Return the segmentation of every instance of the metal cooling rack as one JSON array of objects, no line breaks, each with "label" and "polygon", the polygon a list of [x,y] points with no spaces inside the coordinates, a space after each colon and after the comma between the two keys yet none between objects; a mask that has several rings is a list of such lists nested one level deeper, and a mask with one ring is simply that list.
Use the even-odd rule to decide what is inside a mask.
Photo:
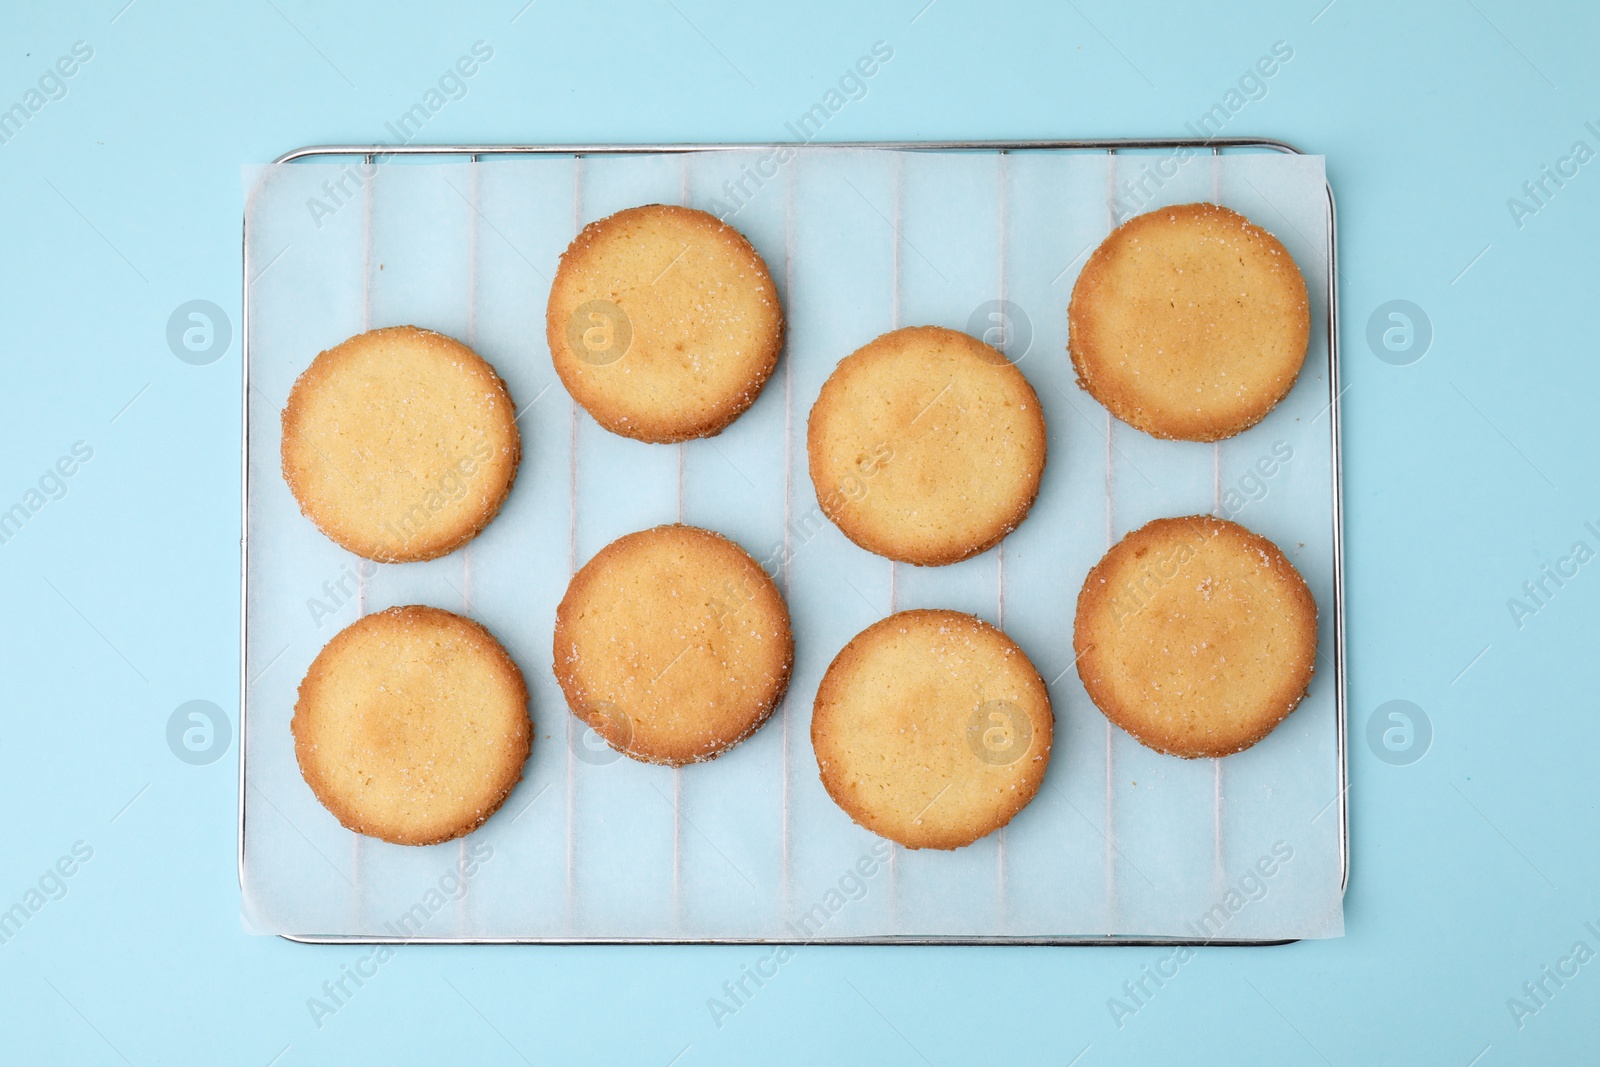
[{"label": "metal cooling rack", "polygon": [[[1305,154],[1289,142],[1266,138],[1220,137],[1207,140],[1172,138],[1086,140],[986,140],[905,142],[757,142],[705,144],[427,145],[342,144],[303,147],[283,154],[272,165],[355,156],[370,164],[392,157],[462,157],[472,162],[489,157],[549,156],[668,155],[755,149],[770,150],[843,149],[938,152],[995,152],[1053,150],[1114,155],[1121,152],[1186,148],[1218,154],[1231,149]],[[1339,790],[1337,796],[1340,894],[1347,889],[1350,871],[1345,635],[1342,532],[1342,478],[1340,446],[1337,235],[1335,198],[1330,183],[1327,189],[1327,341],[1329,348],[1329,403],[1332,476],[1333,677]],[[311,944],[860,944],[1001,945],[1273,946],[1293,943],[1297,938],[1273,940],[1128,936],[996,937],[952,936],[878,936],[789,941],[773,938],[420,937],[405,939],[365,935],[279,935],[287,940]],[[241,629],[239,804],[237,867],[242,889],[245,876],[245,808],[248,761],[249,676],[247,634],[249,606],[248,558],[249,500],[250,280],[249,203],[244,213],[242,306]]]}]

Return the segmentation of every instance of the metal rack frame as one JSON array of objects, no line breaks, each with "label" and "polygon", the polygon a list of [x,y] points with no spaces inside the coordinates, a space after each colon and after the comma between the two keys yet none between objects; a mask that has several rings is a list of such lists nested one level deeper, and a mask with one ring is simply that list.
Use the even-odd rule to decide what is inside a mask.
[{"label": "metal rack frame", "polygon": [[[677,154],[757,149],[805,151],[809,148],[941,152],[965,151],[988,152],[1043,150],[1115,153],[1125,151],[1191,148],[1218,154],[1227,149],[1251,149],[1304,155],[1302,149],[1281,140],[1243,137],[1219,137],[1205,140],[1182,138],[1074,140],[989,140],[897,142],[783,142],[515,145],[427,145],[339,144],[302,147],[280,155],[272,165],[336,157],[360,157],[370,164],[401,156],[464,157],[474,163],[487,156]],[[289,941],[308,944],[548,944],[898,945],[1199,946],[1257,947],[1290,944],[1299,939],[1274,940],[1072,936],[1055,937],[887,936],[790,941],[754,938],[465,938],[449,937],[401,939],[367,935],[278,935]],[[1339,793],[1337,797],[1341,895],[1347,890],[1350,872],[1347,713],[1342,525],[1342,475],[1339,402],[1343,391],[1339,384],[1337,229],[1334,193],[1327,184],[1329,399],[1332,469],[1334,673]],[[240,712],[237,874],[243,890],[245,874],[245,809],[247,774],[249,543],[250,246],[248,238],[251,197],[247,197],[242,232],[241,364],[242,371]]]}]

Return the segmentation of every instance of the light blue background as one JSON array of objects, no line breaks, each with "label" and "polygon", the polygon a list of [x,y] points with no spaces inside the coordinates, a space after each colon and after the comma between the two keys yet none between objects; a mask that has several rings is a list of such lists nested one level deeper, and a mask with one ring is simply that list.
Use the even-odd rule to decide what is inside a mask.
[{"label": "light blue background", "polygon": [[[1519,228],[1506,201],[1581,138],[1595,149],[1597,10],[1466,0],[1396,10],[1375,0],[1317,0],[1220,12],[1084,0],[1055,9],[924,0],[783,12],[704,0],[651,0],[602,15],[564,0],[512,0],[449,16],[422,4],[337,13],[303,0],[256,0],[236,6],[112,1],[0,11],[0,107],[11,105],[78,39],[95,55],[0,151],[1,508],[11,506],[78,439],[95,454],[0,552],[0,907],[10,906],[79,839],[95,854],[0,952],[0,1037],[7,1062],[317,1064],[351,1062],[1028,1062],[1407,1063],[1486,1064],[1587,1061],[1600,1029],[1600,960],[1591,961],[1518,1029],[1506,1001],[1599,925],[1594,639],[1600,562],[1589,564],[1518,630],[1506,602],[1599,520],[1593,313],[1600,163],[1589,163]],[[718,1030],[705,1002],[763,953],[756,948],[405,948],[319,1030],[305,1002],[365,950],[300,946],[241,932],[235,871],[236,762],[187,766],[167,750],[165,723],[180,702],[209,698],[237,715],[239,167],[306,143],[373,140],[479,38],[496,56],[425,128],[425,141],[774,140],[878,39],[892,43],[896,58],[826,127],[825,139],[1178,135],[1280,39],[1295,55],[1225,131],[1282,137],[1325,155],[1340,208],[1354,866],[1344,939],[1274,949],[1205,949],[1119,1030],[1105,1003],[1166,949],[804,949]],[[180,363],[164,341],[168,314],[194,297],[219,302],[234,320],[234,346],[209,367]],[[1364,742],[1368,715],[1393,698],[1415,700],[1434,722],[1432,751],[1409,767],[1380,763]],[[1436,331],[1427,357],[1408,367],[1379,362],[1364,340],[1371,311],[1396,297],[1421,304]]]}]

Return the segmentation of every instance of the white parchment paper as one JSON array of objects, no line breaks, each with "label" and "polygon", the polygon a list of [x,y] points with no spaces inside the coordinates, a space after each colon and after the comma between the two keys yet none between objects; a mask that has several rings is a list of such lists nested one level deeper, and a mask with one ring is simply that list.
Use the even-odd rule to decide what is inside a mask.
[{"label": "white parchment paper", "polygon": [[[656,155],[544,156],[470,163],[290,164],[248,172],[249,451],[243,910],[250,928],[266,933],[434,938],[745,939],[1148,936],[1237,939],[1339,936],[1342,932],[1327,285],[1327,201],[1322,158],[1271,153],[925,152],[807,148],[776,158],[764,149]],[[1154,517],[1207,512],[1228,515],[1277,542],[1306,577],[1322,611],[1318,673],[1306,702],[1262,744],[1222,761],[1181,761],[1146,750],[1099,715],[1072,669],[1071,620],[1084,574],[1114,540]],[[838,359],[896,325],[937,324],[1002,337],[990,302],[1004,300],[1007,350],[1040,394],[1050,429],[1049,462],[1032,516],[997,549],[937,570],[896,565],[854,547],[821,517],[805,466],[805,415]],[[617,757],[569,714],[550,673],[553,613],[573,569],[621,534],[677,519],[724,532],[760,559],[789,558],[778,576],[793,615],[798,660],[786,703],[758,734],[714,762],[673,771]],[[810,704],[823,671],[845,641],[893,609],[959,608],[1003,626],[1050,681],[1058,733],[1042,792],[1006,829],[956,853],[904,851],[855,826],[822,791],[809,741]],[[1298,385],[1264,423],[1218,446],[1157,441],[1117,422],[1075,385],[1066,347],[1068,295],[1089,251],[1128,213],[1208,199],[1237,209],[1280,237],[1305,273],[1312,301],[1311,348]],[[361,613],[422,602],[472,615],[502,640],[529,679],[535,740],[524,780],[500,812],[467,839],[425,849],[394,846],[347,832],[320,806],[298,773],[288,726],[298,683],[321,645]],[[582,224],[628,206],[681,202],[725,214],[765,256],[783,295],[790,330],[784,357],[756,405],[720,436],[680,446],[648,446],[604,432],[570,400],[552,370],[542,316],[557,258]],[[371,565],[339,549],[301,516],[279,472],[280,412],[294,379],[319,351],[368,328],[409,322],[462,338],[498,368],[519,408],[525,459],[506,509],[470,546],[429,564]]]}]

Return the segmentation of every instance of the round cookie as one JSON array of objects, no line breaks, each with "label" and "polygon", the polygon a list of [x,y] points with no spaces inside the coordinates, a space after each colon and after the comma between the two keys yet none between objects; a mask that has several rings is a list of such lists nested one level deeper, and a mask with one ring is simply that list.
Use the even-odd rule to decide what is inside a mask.
[{"label": "round cookie", "polygon": [[1207,516],[1158,519],[1125,536],[1089,573],[1078,599],[1073,638],[1078,672],[1092,700],[1108,719],[1154,750],[1187,758],[1220,757],[1246,749],[1270,733],[1303,699],[1313,676],[1317,637],[1317,607],[1302,577],[1275,544],[1236,523]]},{"label": "round cookie", "polygon": [[1292,389],[1304,361],[1309,335],[1309,305],[1304,277],[1280,241],[1242,216],[1215,204],[1199,203],[1159,209],[1133,218],[1114,230],[1089,258],[1074,287],[1069,308],[1069,351],[1081,386],[1121,420],[1158,438],[1215,442],[1255,425]]},{"label": "round cookie", "polygon": [[466,543],[490,523],[509,493],[520,462],[521,447],[512,400],[494,369],[466,345],[440,334],[408,325],[363,332],[318,355],[296,381],[282,414],[281,471],[304,514],[327,536],[351,552],[379,562],[411,562],[436,558]]},{"label": "round cookie", "polygon": [[557,372],[570,394],[600,425],[617,434],[656,444],[717,435],[753,403],[774,369],[783,340],[784,321],[775,286],[762,258],[740,233],[704,211],[658,204],[624,210],[586,226],[562,256],[547,303],[547,341]]},{"label": "round cookie", "polygon": [[437,608],[406,605],[367,615],[338,633],[315,658],[301,684],[291,725],[301,773],[319,800],[348,829],[396,844],[429,845],[468,834],[497,810],[520,779],[530,749],[532,726],[527,709],[528,695],[523,676],[500,644],[477,622]]},{"label": "round cookie", "polygon": [[993,547],[1025,518],[1036,498],[1046,459],[1046,428],[1038,398],[1028,381],[999,351],[966,334],[939,326],[906,327],[881,336],[842,360],[823,386],[809,416],[807,441],[810,475],[822,511],[856,545],[891,559],[929,567],[957,562]]},{"label": "round cookie", "polygon": [[557,611],[553,646],[554,672],[572,711],[614,748],[639,761],[677,766],[712,759],[754,732],[769,717],[787,688],[794,657],[788,611],[776,586],[756,561],[735,543],[711,531],[684,525],[665,525],[627,535],[606,546],[574,575]]},{"label": "round cookie", "polygon": [[1048,690],[1027,656],[1006,634],[973,616],[946,610],[910,610],[887,617],[858,634],[833,660],[816,693],[811,732],[822,783],[832,799],[859,825],[910,848],[955,849],[966,845],[1007,824],[1037,793],[1050,759],[1054,722]]}]

